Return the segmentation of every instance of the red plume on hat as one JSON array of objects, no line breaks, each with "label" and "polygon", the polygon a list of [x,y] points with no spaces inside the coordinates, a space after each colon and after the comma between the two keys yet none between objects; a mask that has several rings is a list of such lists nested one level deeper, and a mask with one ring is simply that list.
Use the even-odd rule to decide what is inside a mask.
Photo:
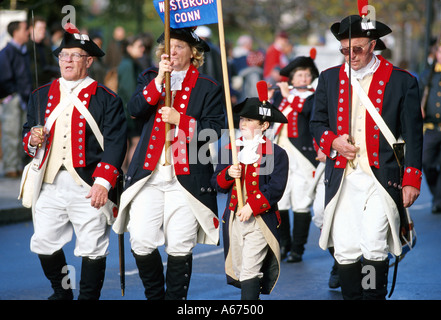
[{"label": "red plume on hat", "polygon": [[268,100],[268,86],[266,81],[262,80],[256,83],[256,86],[258,94],[259,100],[265,105]]},{"label": "red plume on hat", "polygon": [[310,50],[310,58],[313,60],[315,60],[317,53],[317,51],[315,47],[312,47]]},{"label": "red plume on hat", "polygon": [[369,13],[368,10],[368,0],[358,0],[358,9],[360,17],[364,18]]},{"label": "red plume on hat", "polygon": [[75,25],[69,22],[65,24],[64,28],[66,31],[67,32],[71,34],[76,34],[81,32],[76,28],[76,26]]}]

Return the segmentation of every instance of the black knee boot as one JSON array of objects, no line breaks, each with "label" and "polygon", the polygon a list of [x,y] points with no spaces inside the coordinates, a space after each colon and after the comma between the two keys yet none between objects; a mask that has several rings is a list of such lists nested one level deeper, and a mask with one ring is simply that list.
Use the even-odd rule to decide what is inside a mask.
[{"label": "black knee boot", "polygon": [[338,271],[341,288],[342,295],[345,300],[361,300],[363,296],[362,291],[362,283],[361,262],[357,260],[357,262],[349,264],[338,264]]},{"label": "black knee boot", "polygon": [[165,300],[186,300],[192,271],[192,254],[184,256],[173,256],[169,255],[168,258],[166,276],[166,287]]},{"label": "black knee boot", "polygon": [[368,300],[385,300],[387,293],[388,274],[389,266],[389,261],[388,259],[380,261],[374,261],[363,258],[363,272],[364,272],[362,285],[363,289],[363,299]]},{"label": "black knee boot", "polygon": [[145,295],[148,300],[163,300],[165,295],[164,284],[163,263],[158,249],[155,249],[151,254],[145,255],[138,255],[132,252],[135,258],[136,264],[139,271],[139,275],[142,281],[143,285],[145,289]]},{"label": "black knee boot", "polygon": [[67,281],[63,281],[67,275],[67,269],[64,273],[62,269],[67,265],[64,253],[62,248],[51,255],[38,255],[45,275],[50,282],[54,292],[48,299],[51,300],[73,300],[73,295],[72,290],[70,285]]},{"label": "black knee boot", "polygon": [[335,289],[336,288],[340,287],[340,284],[338,272],[338,264],[334,257],[334,249],[333,247],[329,247],[328,250],[332,257],[334,262],[333,266],[330,273],[330,277],[328,283],[329,288]]},{"label": "black knee boot", "polygon": [[260,280],[258,277],[250,279],[242,281],[241,282],[241,300],[258,300],[260,295]]},{"label": "black knee boot", "polygon": [[294,212],[294,218],[293,235],[291,248],[291,252],[286,262],[298,262],[302,261],[302,256],[304,252],[308,237],[311,219],[311,212]]},{"label": "black knee boot", "polygon": [[280,230],[280,246],[281,260],[285,259],[288,253],[291,249],[291,241],[290,228],[289,211],[287,210],[279,210],[280,215],[281,219]]},{"label": "black knee boot", "polygon": [[81,275],[80,286],[80,290],[78,300],[98,300],[100,296],[105,276],[106,258],[91,259],[87,257],[83,257],[82,260]]}]

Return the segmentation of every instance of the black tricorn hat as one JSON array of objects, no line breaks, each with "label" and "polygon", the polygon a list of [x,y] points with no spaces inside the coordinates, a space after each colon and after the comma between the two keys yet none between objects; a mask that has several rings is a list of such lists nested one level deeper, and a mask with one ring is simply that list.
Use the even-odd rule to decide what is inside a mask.
[{"label": "black tricorn hat", "polygon": [[267,121],[271,123],[275,122],[282,123],[287,123],[288,121],[281,111],[269,102],[263,103],[256,97],[250,97],[252,98],[247,98],[242,102],[233,107],[233,111],[235,115],[252,119],[264,121]]},{"label": "black tricorn hat", "polygon": [[299,67],[304,68],[309,68],[311,72],[313,79],[313,80],[318,77],[319,73],[319,72],[314,62],[316,55],[316,50],[315,48],[311,48],[309,57],[305,56],[301,56],[296,58],[290,62],[287,66],[280,70],[280,74],[281,76],[290,77],[291,72],[295,69]]},{"label": "black tricorn hat", "polygon": [[276,107],[267,101],[268,99],[268,86],[266,82],[262,80],[257,83],[257,90],[260,97],[255,97],[247,98],[242,102],[233,107],[233,112],[235,115],[257,120],[266,121],[271,123],[275,122],[280,123],[287,123],[288,121],[281,111]]},{"label": "black tricorn hat", "polygon": [[365,19],[358,15],[352,15],[343,19],[341,22],[337,22],[332,25],[330,29],[333,34],[337,40],[348,39],[349,37],[349,26],[351,26],[351,38],[364,37],[374,39],[378,39],[392,32],[392,31],[388,26],[381,22]]},{"label": "black tricorn hat", "polygon": [[64,26],[65,32],[62,41],[59,47],[54,50],[53,53],[57,58],[63,48],[80,48],[84,50],[91,56],[101,57],[106,54],[90,39],[88,35],[84,34],[80,34],[80,32],[72,23],[68,23]]},{"label": "black tricorn hat", "polygon": [[[206,52],[210,51],[210,48],[206,42],[197,35],[194,31],[196,28],[192,27],[188,27],[186,28],[180,28],[178,29],[170,28],[170,38],[172,38],[184,41],[188,43],[188,44],[197,48],[202,52]],[[157,40],[158,43],[162,43],[164,40],[164,32]]]}]

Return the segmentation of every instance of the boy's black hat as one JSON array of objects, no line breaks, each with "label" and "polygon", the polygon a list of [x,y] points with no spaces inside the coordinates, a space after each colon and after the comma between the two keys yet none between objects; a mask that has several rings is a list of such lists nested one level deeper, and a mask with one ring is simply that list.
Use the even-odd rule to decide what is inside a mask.
[{"label": "boy's black hat", "polygon": [[242,102],[236,105],[233,109],[235,115],[257,120],[263,121],[267,121],[271,123],[275,122],[282,123],[287,123],[288,121],[281,111],[276,107],[267,101],[268,99],[268,87],[266,81],[259,81],[257,84],[257,90],[260,98],[255,97],[247,98]]}]

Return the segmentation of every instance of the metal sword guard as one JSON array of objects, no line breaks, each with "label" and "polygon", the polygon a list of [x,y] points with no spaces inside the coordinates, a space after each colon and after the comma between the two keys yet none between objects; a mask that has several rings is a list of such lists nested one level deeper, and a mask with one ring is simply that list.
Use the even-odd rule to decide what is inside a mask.
[{"label": "metal sword guard", "polygon": [[[39,132],[41,136],[42,134],[43,136],[43,128],[45,128],[41,125],[35,125],[37,126],[33,126],[32,129],[35,131]],[[42,144],[38,144],[38,148],[41,148]]]}]

